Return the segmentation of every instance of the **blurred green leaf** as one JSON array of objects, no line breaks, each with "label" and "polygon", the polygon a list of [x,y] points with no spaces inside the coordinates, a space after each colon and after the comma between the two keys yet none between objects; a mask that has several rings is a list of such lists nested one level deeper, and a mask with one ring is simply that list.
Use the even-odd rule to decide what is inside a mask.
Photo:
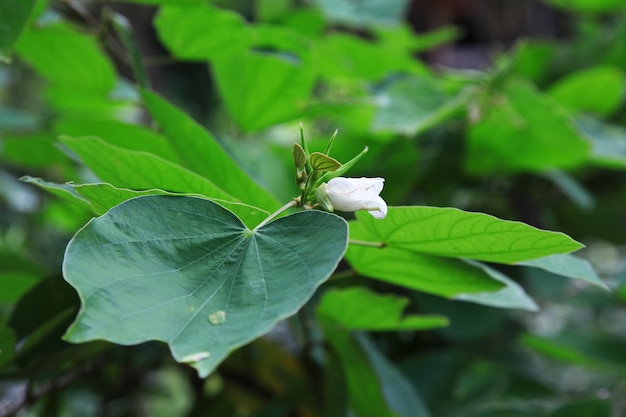
[{"label": "blurred green leaf", "polygon": [[16,340],[15,336],[13,332],[10,328],[6,327],[2,324],[0,324],[0,370],[5,365],[10,362],[13,357]]},{"label": "blurred green leaf", "polygon": [[473,174],[486,174],[494,172],[502,172],[539,171],[556,168],[574,168],[580,166],[588,159],[589,145],[578,133],[568,117],[560,106],[548,97],[543,95],[530,85],[518,82],[507,85],[503,97],[493,98],[494,102],[482,110],[484,114],[481,120],[470,128],[467,134],[468,147],[465,165],[468,171]]},{"label": "blurred green leaf", "polygon": [[467,104],[468,98],[464,92],[454,99],[448,99],[433,79],[425,77],[403,78],[394,82],[388,87],[377,93],[376,98],[378,105],[378,110],[375,116],[372,128],[376,131],[389,131],[401,133],[408,135],[414,135],[444,122],[455,114],[460,113]]},{"label": "blurred green leaf", "polygon": [[72,117],[58,120],[53,127],[57,135],[78,137],[85,136],[92,136],[97,137],[112,145],[130,150],[147,152],[155,155],[174,163],[179,163],[180,159],[166,138],[151,130],[143,126],[121,122],[116,120],[98,119],[89,120],[84,117]]},{"label": "blurred green leaf", "polygon": [[212,68],[220,94],[229,113],[242,129],[249,131],[258,130],[280,122],[288,121],[298,116],[306,104],[313,87],[316,76],[315,67],[297,57],[293,58],[279,52],[269,52],[249,51],[234,56],[221,58],[213,63]]},{"label": "blurred green leaf", "polygon": [[252,35],[250,29],[240,15],[234,12],[217,8],[206,3],[195,1],[196,4],[186,5],[171,4],[161,7],[154,23],[160,39],[177,58],[195,60],[208,60],[223,56],[241,52],[251,45]]},{"label": "blurred green leaf", "polygon": [[552,84],[548,90],[549,94],[564,106],[571,109],[584,112],[591,112],[603,116],[607,116],[615,112],[620,106],[623,100],[626,86],[624,76],[619,69],[612,67],[594,67],[572,73]]},{"label": "blurred green leaf", "polygon": [[375,31],[378,37],[390,48],[401,48],[416,53],[422,52],[439,47],[457,40],[461,37],[461,32],[459,28],[452,26],[443,26],[429,32],[419,33],[415,33],[412,27],[408,25],[394,27],[378,27]]},{"label": "blurred green leaf", "polygon": [[319,60],[318,65],[321,76],[328,78],[359,79],[376,81],[384,78],[393,72],[407,72],[419,75],[428,75],[429,71],[406,51],[397,49],[390,49],[380,42],[369,41],[354,36],[341,33],[333,33],[328,35],[317,45]]},{"label": "blurred green leaf", "polygon": [[0,160],[23,167],[38,169],[45,168],[68,160],[55,146],[55,137],[47,133],[34,133],[36,134],[12,135],[4,135],[0,140]]},{"label": "blurred green leaf", "polygon": [[523,345],[547,357],[571,364],[587,367],[591,369],[613,374],[626,375],[626,353],[625,342],[621,339],[600,334],[592,335],[579,332],[571,332],[552,337],[544,337],[533,335],[528,333],[521,336],[520,341]]},{"label": "blurred green leaf", "polygon": [[329,21],[359,28],[378,25],[395,25],[400,24],[409,0],[315,0],[314,2],[322,11]]},{"label": "blurred green leaf", "polygon": [[592,143],[592,159],[596,164],[611,168],[622,169],[626,168],[626,130],[620,126],[609,124],[588,116],[578,116],[576,120],[577,125],[582,134]]},{"label": "blurred green leaf", "polygon": [[[39,281],[39,276],[33,275],[33,274],[17,270],[5,270],[0,273],[0,302],[7,302],[14,303],[25,293]],[[3,269],[7,267],[4,264]]]},{"label": "blurred green leaf", "polygon": [[626,8],[626,2],[623,0],[546,0],[548,3],[566,10],[576,12],[607,12],[620,10]]},{"label": "blurred green leaf", "polygon": [[521,265],[540,268],[550,272],[570,278],[581,279],[604,289],[609,290],[608,286],[599,278],[591,265],[587,260],[568,254],[557,254],[533,260],[517,263]]},{"label": "blurred green leaf", "polygon": [[67,24],[57,23],[52,25],[27,30],[23,33],[15,47],[16,52],[46,79],[53,83],[82,94],[96,94],[102,96],[111,91],[115,85],[117,77],[113,66],[101,50],[94,37],[78,31]]},{"label": "blurred green leaf", "polygon": [[304,211],[280,218],[254,231],[247,229],[233,213],[210,201],[189,197],[145,196],[126,201],[90,223],[77,233],[67,247],[63,268],[65,278],[81,295],[83,306],[76,321],[67,332],[66,338],[75,343],[101,338],[120,344],[135,344],[150,340],[160,340],[169,344],[177,361],[191,363],[204,378],[234,349],[269,331],[278,321],[292,315],[306,302],[318,285],[329,277],[342,257],[347,244],[347,224],[338,216],[318,211]]},{"label": "blurred green leaf", "polygon": [[422,330],[446,326],[448,322],[444,316],[412,315],[403,315],[404,310],[409,303],[407,298],[390,295],[380,295],[362,287],[352,287],[341,289],[331,289],[325,293],[317,309],[317,314],[347,329],[354,330],[381,331],[404,330]]},{"label": "blurred green leaf", "polygon": [[36,1],[37,0],[24,0],[17,2],[10,0],[0,0],[0,9],[2,16],[2,22],[0,25],[0,62],[10,62],[10,58],[9,54],[13,45],[19,37],[27,23]]},{"label": "blurred green leaf", "polygon": [[611,416],[611,402],[605,399],[592,398],[590,399],[580,401],[576,401],[570,404],[565,405],[559,408],[549,415],[549,417],[588,417]]},{"label": "blurred green leaf", "polygon": [[467,212],[453,208],[414,206],[390,207],[386,219],[375,219],[367,213],[356,212],[358,220],[378,242],[383,242],[386,246],[428,254],[443,256],[467,258],[491,262],[514,263],[560,253],[568,253],[584,247],[563,233],[542,230],[520,222],[502,220],[488,214]]},{"label": "blurred green leaf", "polygon": [[[244,202],[271,211],[276,210],[280,205],[275,197],[253,180],[250,175],[243,170],[221,146],[211,134],[187,115],[154,93],[143,90],[142,95],[146,106],[155,120],[168,138],[170,146],[176,151],[185,167],[205,177],[230,194]],[[197,192],[188,189],[187,192]]]}]

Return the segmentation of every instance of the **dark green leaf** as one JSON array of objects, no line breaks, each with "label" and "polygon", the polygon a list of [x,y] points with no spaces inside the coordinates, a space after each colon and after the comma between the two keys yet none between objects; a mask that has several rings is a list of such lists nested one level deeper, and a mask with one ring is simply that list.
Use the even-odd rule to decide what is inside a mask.
[{"label": "dark green leaf", "polygon": [[10,62],[9,52],[23,30],[29,18],[35,4],[37,0],[23,0],[16,2],[12,0],[0,0],[0,10],[2,17],[2,21],[0,24],[0,62]]},{"label": "dark green leaf", "polygon": [[277,321],[293,314],[306,302],[313,292],[335,269],[347,246],[347,223],[336,215],[318,211],[306,211],[280,218],[251,232],[231,212],[210,201],[188,197],[146,196],[126,201],[90,223],[77,233],[68,246],[63,267],[65,277],[79,292],[83,304],[78,318],[65,337],[74,342],[103,339],[122,344],[135,344],[150,340],[160,340],[168,343],[176,360],[193,364],[202,376],[207,376],[234,349],[269,331]]},{"label": "dark green leaf", "polygon": [[14,349],[16,341],[15,335],[11,329],[0,324],[0,369],[9,362],[12,358],[14,354]]}]

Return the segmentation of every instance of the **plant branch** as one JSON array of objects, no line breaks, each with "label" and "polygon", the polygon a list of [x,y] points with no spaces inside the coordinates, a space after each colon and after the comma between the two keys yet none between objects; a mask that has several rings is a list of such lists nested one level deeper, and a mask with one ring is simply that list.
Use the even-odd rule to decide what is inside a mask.
[{"label": "plant branch", "polygon": [[386,246],[387,245],[383,242],[378,242],[366,241],[350,239],[349,244],[357,245],[361,246],[372,247],[382,248]]},{"label": "plant branch", "polygon": [[299,204],[298,203],[297,199],[293,199],[273,213],[255,227],[252,231],[253,233],[271,221],[279,215],[290,208],[295,207]]}]

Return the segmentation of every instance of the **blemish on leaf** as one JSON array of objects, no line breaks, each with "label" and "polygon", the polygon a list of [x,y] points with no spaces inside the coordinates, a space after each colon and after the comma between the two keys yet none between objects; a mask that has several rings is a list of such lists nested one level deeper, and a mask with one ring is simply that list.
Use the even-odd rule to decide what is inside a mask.
[{"label": "blemish on leaf", "polygon": [[226,312],[222,310],[219,310],[215,312],[208,315],[208,320],[210,324],[215,325],[220,325],[224,323],[226,319]]},{"label": "blemish on leaf", "polygon": [[206,351],[202,352],[199,352],[192,354],[186,356],[181,359],[181,362],[186,363],[193,363],[201,361],[206,359],[210,357],[210,352]]}]

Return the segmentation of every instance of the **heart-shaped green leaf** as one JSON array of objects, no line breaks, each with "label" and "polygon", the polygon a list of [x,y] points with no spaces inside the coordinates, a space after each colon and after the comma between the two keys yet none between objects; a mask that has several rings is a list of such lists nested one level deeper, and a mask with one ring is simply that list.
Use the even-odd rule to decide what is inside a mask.
[{"label": "heart-shaped green leaf", "polygon": [[315,170],[323,172],[333,172],[341,167],[341,163],[329,156],[319,152],[314,152],[310,155],[310,159],[312,167]]},{"label": "heart-shaped green leaf", "polygon": [[156,339],[168,343],[176,360],[190,363],[205,377],[234,349],[269,331],[276,322],[295,313],[310,297],[318,286],[331,275],[345,252],[348,237],[347,222],[335,215],[319,211],[305,211],[286,216],[251,231],[230,211],[211,201],[192,197],[144,196],[126,201],[90,222],[74,236],[67,247],[63,267],[65,279],[77,289],[82,301],[81,311],[66,335],[67,341],[78,342],[99,339],[128,345]]}]

